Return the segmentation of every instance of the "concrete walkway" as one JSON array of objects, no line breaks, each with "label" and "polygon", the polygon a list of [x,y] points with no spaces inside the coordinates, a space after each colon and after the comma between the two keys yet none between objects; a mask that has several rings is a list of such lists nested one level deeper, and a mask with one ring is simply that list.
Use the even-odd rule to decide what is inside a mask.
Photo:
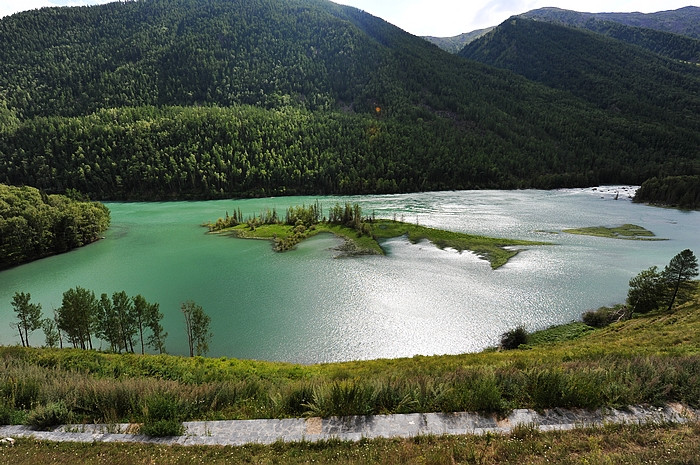
[{"label": "concrete walkway", "polygon": [[471,413],[439,413],[336,417],[325,419],[318,418],[195,422],[185,422],[186,432],[184,436],[165,438],[153,438],[133,433],[138,431],[138,425],[125,424],[103,425],[69,425],[59,427],[52,431],[35,431],[26,426],[0,426],[0,437],[26,437],[59,442],[129,442],[190,445],[241,445],[251,443],[269,444],[278,441],[320,441],[334,438],[355,441],[365,438],[411,437],[421,435],[446,435],[483,434],[488,432],[502,434],[508,433],[517,425],[532,425],[543,431],[566,430],[586,426],[598,426],[615,423],[683,423],[691,421],[700,421],[700,410],[693,410],[677,404],[670,404],[663,408],[636,406],[622,410],[604,409],[593,411],[554,409],[539,413],[532,410],[518,409],[503,419]]}]

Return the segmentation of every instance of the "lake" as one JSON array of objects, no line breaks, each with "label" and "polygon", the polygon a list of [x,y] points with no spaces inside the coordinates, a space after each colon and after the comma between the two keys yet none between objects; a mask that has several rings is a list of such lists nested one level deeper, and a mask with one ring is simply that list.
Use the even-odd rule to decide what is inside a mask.
[{"label": "lake", "polygon": [[[100,294],[124,290],[130,295],[142,294],[149,302],[159,302],[168,334],[166,349],[175,355],[188,353],[180,302],[193,299],[211,316],[213,337],[208,355],[307,363],[472,352],[497,344],[502,333],[519,325],[534,330],[579,319],[583,311],[624,301],[629,279],[652,264],[661,267],[685,247],[700,253],[700,214],[633,204],[628,197],[635,189],[620,186],[589,189],[439,192],[381,196],[335,197],[295,197],[197,202],[137,203],[107,203],[112,213],[112,226],[103,240],[78,250],[0,272],[0,316],[7,324],[0,326],[0,344],[19,344],[19,338],[8,324],[15,319],[10,303],[15,291],[31,292],[33,302],[41,303],[45,316],[60,305],[63,291],[79,285]],[[246,216],[273,207],[282,215],[288,206],[314,203],[317,199],[326,210],[337,202],[360,203],[364,213],[456,231],[509,238],[551,241],[554,245],[529,247],[496,271],[471,253],[437,249],[429,243],[412,244],[402,237],[382,243],[388,255],[336,258],[339,239],[329,235],[314,237],[288,253],[276,253],[269,242],[210,235],[200,225],[240,208]],[[597,225],[616,226],[626,223],[639,224],[669,241],[631,241],[563,234],[562,229]],[[42,345],[44,335],[39,329],[30,338],[32,345]]]}]

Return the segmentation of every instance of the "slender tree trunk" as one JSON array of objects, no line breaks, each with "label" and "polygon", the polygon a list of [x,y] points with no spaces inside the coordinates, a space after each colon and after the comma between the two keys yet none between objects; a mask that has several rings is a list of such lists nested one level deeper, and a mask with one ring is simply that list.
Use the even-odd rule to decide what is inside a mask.
[{"label": "slender tree trunk", "polygon": [[140,318],[139,321],[139,331],[140,335],[141,351],[142,355],[145,354],[144,348],[143,329],[143,324]]},{"label": "slender tree trunk", "polygon": [[666,312],[670,312],[677,296],[678,291],[681,283],[681,277],[679,272],[678,278],[676,281],[671,299]]},{"label": "slender tree trunk", "polygon": [[129,349],[127,341],[127,337],[123,322],[121,318],[120,319],[120,325],[123,342],[124,352],[128,352]]},{"label": "slender tree trunk", "polygon": [[17,324],[17,328],[20,336],[21,342],[23,347],[26,347],[26,345],[24,337],[21,326],[18,322]]}]

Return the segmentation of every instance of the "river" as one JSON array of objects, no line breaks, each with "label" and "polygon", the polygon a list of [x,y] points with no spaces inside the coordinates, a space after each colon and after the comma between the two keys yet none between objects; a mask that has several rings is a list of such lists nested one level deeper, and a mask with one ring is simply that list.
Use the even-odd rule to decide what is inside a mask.
[{"label": "river", "polygon": [[[497,344],[500,334],[521,324],[532,331],[578,319],[583,311],[624,301],[629,279],[652,264],[661,267],[685,247],[700,253],[700,214],[634,204],[628,199],[633,189],[620,186],[583,189],[502,191],[463,191],[351,197],[293,197],[199,202],[109,203],[113,224],[103,240],[81,249],[0,272],[0,318],[8,324],[0,326],[0,344],[16,344],[20,340],[8,323],[15,319],[10,304],[14,291],[31,292],[33,302],[41,303],[45,316],[60,305],[63,291],[79,285],[100,294],[124,290],[130,295],[142,294],[149,302],[159,302],[163,313],[168,353],[187,354],[180,302],[194,299],[211,317],[213,334],[209,355],[306,363],[472,352]],[[275,253],[269,242],[208,235],[200,225],[240,208],[246,216],[271,207],[283,213],[289,205],[311,204],[318,200],[326,210],[337,202],[360,203],[364,213],[456,231],[511,238],[551,241],[554,245],[529,247],[497,271],[473,254],[437,249],[429,243],[412,244],[402,237],[383,242],[387,255],[335,259],[338,239],[328,235],[312,238],[290,253]],[[632,241],[563,234],[561,229],[588,226],[616,226],[626,223],[640,224],[668,241]],[[33,346],[43,344],[43,334],[39,329],[29,338]]]}]

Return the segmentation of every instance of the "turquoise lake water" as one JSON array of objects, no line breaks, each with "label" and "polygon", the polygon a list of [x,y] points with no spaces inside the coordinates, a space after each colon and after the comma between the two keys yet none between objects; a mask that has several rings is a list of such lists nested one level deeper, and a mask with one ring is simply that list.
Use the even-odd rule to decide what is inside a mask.
[{"label": "turquoise lake water", "polygon": [[[15,291],[30,292],[34,301],[42,304],[45,315],[60,305],[63,291],[79,285],[100,294],[124,290],[130,295],[142,294],[149,302],[159,302],[164,315],[168,353],[187,354],[180,302],[194,299],[212,318],[212,338],[209,355],[309,363],[479,351],[498,342],[501,333],[521,324],[532,331],[576,319],[586,310],[624,301],[629,279],[652,264],[662,267],[678,252],[688,247],[700,254],[700,213],[650,207],[631,203],[628,197],[633,188],[607,187],[594,189],[499,191],[465,191],[353,197],[296,197],[198,202],[109,203],[113,224],[103,240],[82,249],[0,272],[0,316],[7,324],[0,326],[0,344],[17,344],[20,339],[8,325],[14,318],[10,304]],[[429,243],[412,244],[402,237],[383,242],[388,256],[336,258],[339,239],[326,234],[302,243],[297,250],[281,254],[273,251],[269,242],[208,235],[200,225],[240,208],[246,216],[271,207],[283,213],[287,207],[318,200],[326,210],[337,202],[359,203],[365,213],[456,231],[493,236],[550,241],[556,245],[529,247],[497,271],[471,253],[437,249]],[[626,223],[640,224],[668,241],[630,241],[562,234],[561,229],[588,226],[616,226]],[[43,344],[43,334],[39,330],[30,337],[33,345]]]}]

